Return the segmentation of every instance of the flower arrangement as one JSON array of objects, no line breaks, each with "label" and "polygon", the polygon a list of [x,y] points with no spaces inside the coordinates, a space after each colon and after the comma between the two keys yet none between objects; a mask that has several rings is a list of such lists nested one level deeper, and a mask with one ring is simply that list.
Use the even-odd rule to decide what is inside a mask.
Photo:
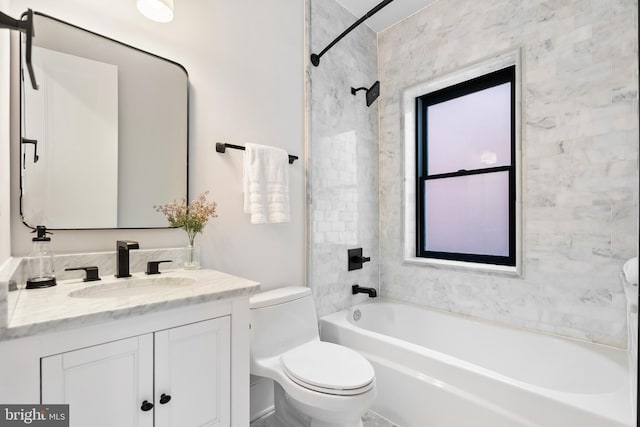
[{"label": "flower arrangement", "polygon": [[207,202],[207,196],[210,191],[206,191],[197,198],[187,205],[185,197],[179,203],[174,201],[165,205],[153,205],[155,210],[165,215],[170,225],[174,227],[182,228],[187,234],[190,246],[193,247],[194,240],[197,234],[202,232],[210,217],[214,218],[218,216],[216,212],[217,205],[216,202]]}]

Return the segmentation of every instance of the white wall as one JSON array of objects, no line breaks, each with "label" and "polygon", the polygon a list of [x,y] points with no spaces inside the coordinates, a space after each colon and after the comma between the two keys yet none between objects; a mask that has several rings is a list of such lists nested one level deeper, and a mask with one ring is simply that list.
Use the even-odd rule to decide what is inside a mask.
[{"label": "white wall", "polygon": [[[0,73],[0,272],[4,263],[9,258],[11,253],[10,236],[10,198],[9,173],[10,167],[9,130],[10,126],[9,107],[10,103],[9,96],[10,81],[9,72],[9,67],[4,64],[9,64],[10,50],[10,40],[9,31],[5,30],[0,30]],[[0,328],[6,325],[7,309],[7,286],[0,285]],[[0,11],[7,12],[8,0],[0,0]]]},{"label": "white wall", "polygon": [[[9,13],[16,17],[29,7],[33,9],[181,63],[190,73],[190,192],[193,198],[205,190],[210,190],[210,199],[218,203],[219,218],[213,219],[196,241],[201,247],[202,265],[236,274],[262,282],[265,287],[304,283],[305,233],[304,181],[303,80],[304,3],[281,0],[267,2],[208,0],[175,1],[175,21],[162,25],[148,20],[138,13],[133,0],[106,2],[98,0],[69,0],[54,2],[46,0],[10,0]],[[292,223],[286,224],[252,226],[242,210],[242,152],[230,150],[225,154],[215,153],[216,141],[238,144],[253,142],[281,147],[301,158],[290,169]],[[137,239],[144,248],[187,245],[186,234],[181,230],[85,230],[56,232],[52,241],[55,252],[76,252],[92,250],[113,250],[117,238]],[[31,236],[19,218],[18,159],[18,93],[16,88],[12,101],[12,135],[11,228],[11,253],[24,256],[31,249]],[[17,85],[17,66],[12,64],[13,84]],[[0,145],[2,136],[5,126],[0,126]],[[0,207],[0,216],[6,208],[4,202]],[[7,102],[3,91],[2,102]]]},{"label": "white wall", "polygon": [[[0,266],[10,255],[11,251],[10,236],[10,197],[9,174],[10,169],[9,138],[10,121],[9,114],[9,67],[5,64],[9,64],[10,52],[9,46],[10,36],[8,30],[0,30],[0,71]],[[8,13],[8,0],[0,0],[0,11]]]}]

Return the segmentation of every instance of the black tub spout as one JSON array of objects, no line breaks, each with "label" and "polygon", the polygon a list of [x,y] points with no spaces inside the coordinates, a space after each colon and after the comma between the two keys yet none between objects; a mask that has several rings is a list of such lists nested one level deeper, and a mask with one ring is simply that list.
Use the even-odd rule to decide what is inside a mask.
[{"label": "black tub spout", "polygon": [[355,285],[352,285],[352,294],[365,293],[371,298],[377,297],[377,292],[375,288],[367,287],[362,287],[357,284],[353,284]]}]

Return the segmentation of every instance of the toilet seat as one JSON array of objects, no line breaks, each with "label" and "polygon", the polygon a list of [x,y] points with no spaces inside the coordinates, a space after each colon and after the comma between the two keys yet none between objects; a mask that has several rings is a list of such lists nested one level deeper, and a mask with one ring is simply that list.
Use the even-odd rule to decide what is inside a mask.
[{"label": "toilet seat", "polygon": [[331,343],[319,341],[313,341],[295,348],[282,354],[282,363],[284,372],[292,381],[305,388],[323,393],[348,396],[364,393],[374,387],[374,378],[375,374],[372,366],[362,355],[346,347]]}]

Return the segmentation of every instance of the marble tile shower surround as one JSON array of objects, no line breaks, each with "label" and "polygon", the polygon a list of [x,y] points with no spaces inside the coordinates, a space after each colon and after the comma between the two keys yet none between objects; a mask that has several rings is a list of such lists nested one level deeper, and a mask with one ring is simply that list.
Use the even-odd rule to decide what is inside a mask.
[{"label": "marble tile shower surround", "polygon": [[[378,36],[379,78],[385,84],[378,103],[380,114],[380,266],[382,295],[443,310],[624,348],[626,344],[625,298],[619,279],[622,264],[637,253],[638,171],[638,117],[637,2],[625,0],[559,0],[555,1],[483,0],[449,0],[437,2]],[[402,222],[403,158],[400,93],[404,89],[516,47],[522,50],[522,122],[523,276],[512,278],[403,264]]]},{"label": "marble tile shower surround", "polygon": [[[309,66],[310,91],[310,129],[308,187],[310,216],[309,249],[309,280],[320,316],[334,312],[367,298],[363,295],[351,296],[351,285],[357,283],[363,286],[379,288],[378,197],[378,102],[367,108],[363,91],[354,96],[350,92],[350,87],[370,87],[377,79],[377,35],[366,26],[359,26],[324,55],[318,67]],[[333,0],[311,0],[309,24],[311,52],[318,53],[336,37],[358,19]],[[361,270],[347,271],[347,249],[361,247],[365,255],[372,258]]]}]

